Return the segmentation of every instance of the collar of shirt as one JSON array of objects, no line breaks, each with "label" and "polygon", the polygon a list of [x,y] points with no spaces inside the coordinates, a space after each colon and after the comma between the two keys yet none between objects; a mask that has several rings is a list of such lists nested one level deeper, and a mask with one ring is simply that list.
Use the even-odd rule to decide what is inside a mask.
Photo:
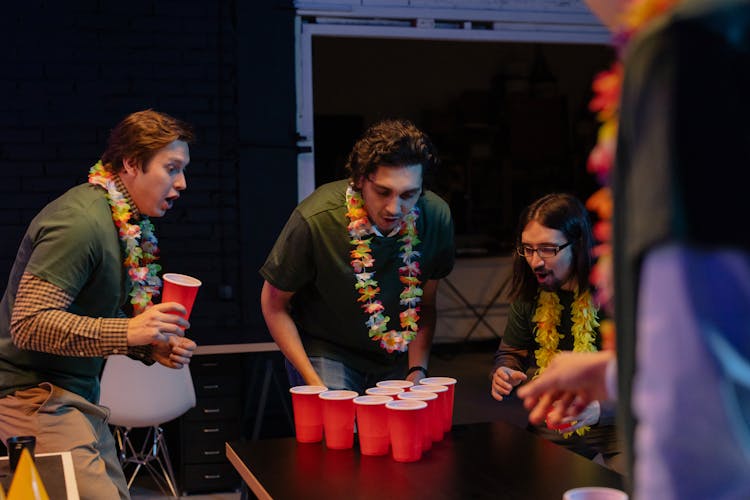
[{"label": "collar of shirt", "polygon": [[[400,229],[401,225],[402,224],[397,224],[389,233],[386,237],[390,237],[396,235]],[[372,226],[372,230],[375,235],[380,237],[384,237],[382,233],[377,226],[373,225]]]},{"label": "collar of shirt", "polygon": [[131,218],[137,221],[139,221],[142,217],[130,194],[119,175],[115,173],[114,180],[117,188],[124,197],[131,209]]}]

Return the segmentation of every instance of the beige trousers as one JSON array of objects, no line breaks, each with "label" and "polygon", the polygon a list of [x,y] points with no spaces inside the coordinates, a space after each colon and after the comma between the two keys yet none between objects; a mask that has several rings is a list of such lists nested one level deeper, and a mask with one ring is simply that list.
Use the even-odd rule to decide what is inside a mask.
[{"label": "beige trousers", "polygon": [[36,437],[36,452],[41,453],[49,452],[70,451],[73,459],[78,489],[82,500],[103,500],[130,499],[126,481],[117,457],[115,442],[108,426],[109,409],[93,404],[78,395],[48,383],[43,383],[38,386],[0,398],[0,438],[5,443],[10,436],[31,435]]}]

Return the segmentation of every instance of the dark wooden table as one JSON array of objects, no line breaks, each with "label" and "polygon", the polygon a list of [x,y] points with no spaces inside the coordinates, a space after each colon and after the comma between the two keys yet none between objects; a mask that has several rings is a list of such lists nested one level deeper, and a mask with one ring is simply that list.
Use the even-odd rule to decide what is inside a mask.
[{"label": "dark wooden table", "polygon": [[622,476],[527,431],[503,422],[456,426],[419,461],[412,463],[397,463],[389,456],[377,457],[361,456],[356,441],[352,450],[327,450],[324,444],[298,444],[294,438],[273,439],[250,442],[229,442],[226,447],[227,457],[256,496],[262,499],[329,499],[336,498],[386,500],[425,498],[436,499],[511,499],[560,500],[567,489],[584,486],[606,486],[623,489]]}]

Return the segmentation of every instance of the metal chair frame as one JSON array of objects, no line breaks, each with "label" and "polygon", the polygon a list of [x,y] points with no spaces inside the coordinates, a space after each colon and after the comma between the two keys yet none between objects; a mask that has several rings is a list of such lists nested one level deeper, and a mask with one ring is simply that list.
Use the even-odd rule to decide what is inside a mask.
[{"label": "metal chair frame", "polygon": [[[127,485],[130,490],[137,475],[142,468],[146,470],[163,493],[175,497],[179,497],[176,490],[176,482],[163,430],[159,425],[146,428],[146,435],[141,446],[137,448],[131,437],[131,428],[115,426],[114,431],[114,436],[117,444],[119,460],[124,472],[129,465],[135,466],[128,480]],[[158,465],[157,469],[154,464]]]}]

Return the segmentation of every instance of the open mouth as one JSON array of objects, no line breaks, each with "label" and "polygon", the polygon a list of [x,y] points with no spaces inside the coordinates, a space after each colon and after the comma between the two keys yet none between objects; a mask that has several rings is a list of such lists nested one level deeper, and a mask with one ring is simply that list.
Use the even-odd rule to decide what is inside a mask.
[{"label": "open mouth", "polygon": [[545,280],[550,274],[550,272],[546,271],[536,271],[535,274],[539,282],[541,282]]}]

